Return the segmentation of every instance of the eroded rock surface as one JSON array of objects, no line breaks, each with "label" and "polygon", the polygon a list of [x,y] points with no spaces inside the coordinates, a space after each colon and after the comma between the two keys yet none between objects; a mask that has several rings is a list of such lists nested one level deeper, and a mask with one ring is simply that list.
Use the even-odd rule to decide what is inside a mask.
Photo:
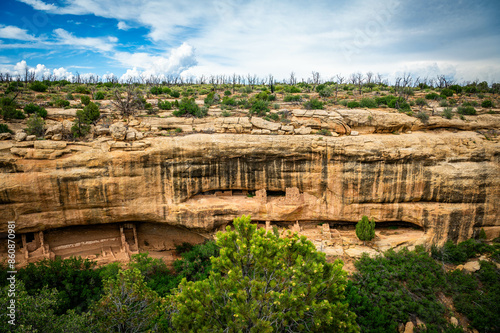
[{"label": "eroded rock surface", "polygon": [[[126,222],[154,222],[201,231],[211,231],[230,222],[242,214],[251,214],[254,221],[270,221],[281,223],[332,221],[357,222],[362,215],[370,215],[380,222],[400,221],[413,223],[423,228],[427,242],[442,243],[448,239],[466,240],[483,226],[489,237],[498,232],[498,202],[500,198],[499,143],[474,132],[417,132],[399,135],[375,134],[336,137],[233,134],[199,134],[171,137],[158,137],[147,141],[121,142],[105,140],[79,145],[62,142],[2,142],[0,158],[0,199],[3,221],[15,220],[18,233],[31,232],[69,226]],[[3,222],[0,231],[5,233],[7,226]]]}]

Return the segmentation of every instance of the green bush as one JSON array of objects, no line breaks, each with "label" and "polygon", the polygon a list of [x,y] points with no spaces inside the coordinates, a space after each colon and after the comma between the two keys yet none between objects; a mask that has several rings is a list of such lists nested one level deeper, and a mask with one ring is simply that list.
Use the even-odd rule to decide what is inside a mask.
[{"label": "green bush", "polygon": [[360,107],[360,103],[357,101],[348,101],[347,106],[349,108],[356,108]]},{"label": "green bush", "polygon": [[[330,97],[332,96],[334,91],[333,87],[329,86],[325,86],[324,88],[319,90],[318,92],[320,97],[327,98],[325,97]],[[318,85],[317,89],[319,87]]]},{"label": "green bush", "polygon": [[81,103],[86,106],[87,105],[91,102],[91,100],[89,96],[84,96],[86,95],[82,96],[81,97]]},{"label": "green bush", "polygon": [[378,106],[376,101],[374,99],[368,98],[362,98],[359,103],[359,106],[365,108],[375,108]]},{"label": "green bush", "polygon": [[291,94],[296,93],[300,93],[302,91],[299,87],[291,85],[292,86],[285,86],[284,91],[287,93]]},{"label": "green bush", "polygon": [[170,94],[172,90],[168,87],[163,87],[162,90],[163,93],[167,94],[171,95]]},{"label": "green bush", "polygon": [[46,92],[48,88],[47,85],[46,85],[39,81],[36,81],[30,84],[30,89],[37,92]]},{"label": "green bush", "polygon": [[230,90],[226,90],[225,92],[224,90],[224,95],[227,96],[233,95],[232,94]]},{"label": "green bush", "polygon": [[432,100],[437,100],[441,99],[439,95],[437,93],[433,92],[431,93],[430,93],[426,95],[425,94],[425,99]]},{"label": "green bush", "polygon": [[252,104],[249,111],[250,115],[254,115],[255,114],[259,116],[263,116],[268,112],[270,111],[269,106],[267,101],[263,100],[255,100]]},{"label": "green bush", "polygon": [[205,108],[200,108],[196,103],[194,98],[190,98],[184,97],[179,104],[179,109],[175,111],[174,110],[173,115],[178,117],[183,116],[190,115],[199,118],[206,116],[208,109],[204,107]]},{"label": "green bush", "polygon": [[237,105],[237,101],[233,98],[228,96],[224,96],[222,102],[223,105],[231,106],[235,106]]},{"label": "green bush", "polygon": [[462,87],[459,85],[452,85],[448,88],[452,90],[457,94],[460,94],[462,91]]},{"label": "green bush", "polygon": [[322,102],[315,98],[312,99],[308,101],[303,104],[306,109],[323,109],[323,102]]},{"label": "green bush", "polygon": [[279,115],[276,113],[270,113],[268,116],[270,120],[279,121],[280,119]]},{"label": "green bush", "polygon": [[363,241],[363,242],[372,240],[375,236],[375,222],[373,218],[370,221],[367,216],[363,215],[361,219],[356,225],[356,235],[359,239]]},{"label": "green bush", "polygon": [[94,123],[100,118],[100,114],[99,107],[94,103],[92,102],[85,106],[83,110],[86,115],[87,118],[90,122]]},{"label": "green bush", "polygon": [[12,119],[24,119],[25,117],[24,113],[21,111],[16,109],[16,107],[12,105],[6,105],[2,107],[1,112],[2,115],[5,120]]},{"label": "green bush", "polygon": [[478,241],[473,239],[469,239],[456,245],[450,240],[445,243],[443,247],[439,248],[435,246],[432,246],[431,251],[432,256],[434,259],[449,263],[457,264],[461,264],[465,263],[468,259],[472,258],[484,253],[490,253],[494,251],[494,246],[489,245],[481,241]]},{"label": "green bush", "polygon": [[475,115],[476,113],[476,111],[474,107],[470,106],[461,106],[457,108],[457,113],[463,115]]},{"label": "green bush", "polygon": [[75,92],[79,94],[89,94],[91,93],[89,89],[82,85],[80,85],[75,88]]},{"label": "green bush", "polygon": [[66,100],[57,98],[57,99],[54,100],[54,105],[57,107],[62,108],[70,106],[70,102]]},{"label": "green bush", "polygon": [[42,117],[37,113],[31,115],[31,117],[27,120],[27,124],[26,133],[30,135],[35,135],[38,137],[42,137],[45,133],[44,129],[45,123]]},{"label": "green bush", "polygon": [[168,101],[162,101],[158,100],[158,108],[162,110],[171,110],[172,108],[172,104]]},{"label": "green bush", "polygon": [[99,91],[95,93],[94,96],[94,100],[102,100],[106,97],[105,96],[104,92],[100,91]]},{"label": "green bush", "polygon": [[174,98],[178,98],[180,97],[180,93],[178,91],[172,90],[169,94],[170,96]]},{"label": "green bush", "polygon": [[454,92],[455,91],[447,88],[443,88],[445,89],[442,89],[440,95],[444,98],[453,96]]},{"label": "green bush", "polygon": [[302,101],[302,97],[299,95],[285,95],[284,100],[284,102],[298,102]]},{"label": "green bush", "polygon": [[225,110],[224,111],[223,110],[221,114],[223,117],[227,117],[231,116],[231,112]]},{"label": "green bush", "polygon": [[440,101],[439,106],[442,107],[446,107],[450,105],[448,101],[449,100],[444,99]]},{"label": "green bush", "polygon": [[161,87],[155,86],[150,88],[150,93],[154,95],[158,95],[163,93],[163,89]]},{"label": "green bush", "polygon": [[74,138],[84,137],[85,136],[89,133],[91,128],[90,125],[91,121],[88,117],[88,113],[83,110],[77,110],[76,115],[76,117],[72,127],[71,128],[71,132]]},{"label": "green bush", "polygon": [[8,133],[13,134],[13,131],[10,130],[7,124],[0,124],[0,133]]},{"label": "green bush", "polygon": [[447,107],[443,110],[443,116],[448,119],[452,119],[453,116],[452,109],[453,108]]},{"label": "green bush", "polygon": [[429,115],[426,113],[421,111],[419,112],[414,116],[419,119],[420,119],[421,122],[426,123],[429,119]]},{"label": "green bush", "polygon": [[492,108],[493,106],[493,104],[491,100],[484,100],[483,102],[482,100],[481,107],[486,108]]},{"label": "green bush", "polygon": [[419,106],[424,106],[428,105],[425,99],[420,97],[415,100],[415,104]]},{"label": "green bush", "polygon": [[322,130],[318,130],[316,133],[316,134],[321,135],[327,136],[331,136],[333,134],[327,129],[320,129]]}]

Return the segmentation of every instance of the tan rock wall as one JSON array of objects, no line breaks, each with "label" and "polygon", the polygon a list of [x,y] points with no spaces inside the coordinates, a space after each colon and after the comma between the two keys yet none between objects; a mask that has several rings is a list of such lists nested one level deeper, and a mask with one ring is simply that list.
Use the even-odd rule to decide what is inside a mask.
[{"label": "tan rock wall", "polygon": [[[373,134],[353,137],[277,136],[219,134],[215,135],[199,134],[151,140],[151,145],[140,151],[107,150],[98,145],[51,160],[24,159],[7,154],[0,155],[0,199],[2,220],[16,220],[18,232],[36,231],[65,226],[134,221],[157,222],[209,231],[242,214],[251,214],[254,220],[283,222],[306,221],[358,221],[363,214],[372,216],[378,221],[406,221],[424,227],[430,241],[442,243],[447,239],[462,240],[469,238],[483,226],[487,228],[497,226],[498,209],[496,205],[500,198],[499,144],[473,132],[430,132],[399,135]],[[266,190],[270,193],[280,193],[295,187],[299,190],[301,201],[279,200],[270,195],[264,199],[244,196],[195,196],[204,192],[218,190]],[[1,223],[0,231],[5,232],[7,224]]]}]

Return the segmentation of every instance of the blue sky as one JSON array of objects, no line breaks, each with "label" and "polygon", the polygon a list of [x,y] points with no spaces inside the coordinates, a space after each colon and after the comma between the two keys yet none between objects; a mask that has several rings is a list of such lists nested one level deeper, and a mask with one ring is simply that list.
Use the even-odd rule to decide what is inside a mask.
[{"label": "blue sky", "polygon": [[22,73],[27,65],[39,74],[54,74],[60,77],[68,77],[77,73],[102,75],[111,74],[121,77],[140,75],[167,75],[256,74],[263,77],[272,74],[279,80],[288,78],[292,71],[300,79],[310,78],[312,70],[319,72],[324,81],[338,74],[345,76],[355,72],[369,72],[379,73],[389,80],[405,72],[415,76],[428,77],[444,74],[459,82],[474,81],[500,82],[500,6],[498,0],[486,1],[405,1],[401,0],[371,1],[365,0],[327,1],[211,0],[189,1],[133,0],[69,0],[45,2],[41,0],[3,0],[0,22],[0,72]]}]

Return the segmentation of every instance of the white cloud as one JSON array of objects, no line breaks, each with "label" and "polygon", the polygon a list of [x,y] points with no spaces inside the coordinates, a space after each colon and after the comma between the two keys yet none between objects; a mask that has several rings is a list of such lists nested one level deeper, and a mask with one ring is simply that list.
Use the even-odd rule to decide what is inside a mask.
[{"label": "white cloud", "polygon": [[32,35],[28,34],[26,29],[22,29],[15,26],[8,26],[0,25],[0,38],[13,39],[25,41],[33,41],[37,39]]},{"label": "white cloud", "polygon": [[84,38],[80,37],[76,37],[72,34],[64,29],[59,28],[54,30],[54,32],[59,43],[61,44],[87,48],[94,49],[98,51],[112,51],[114,44],[117,40],[115,37],[111,37],[106,40],[105,38],[94,38],[88,37]]},{"label": "white cloud", "polygon": [[163,75],[173,74],[178,75],[197,64],[194,48],[187,43],[183,43],[180,47],[172,50],[169,55],[159,56],[153,55],[143,52],[135,53],[119,52],[115,53],[114,58],[124,66],[134,68],[131,70],[129,69],[122,77],[136,76],[141,74],[147,76],[165,74]]},{"label": "white cloud", "polygon": [[122,30],[126,30],[130,29],[130,25],[129,27],[125,22],[121,21],[117,24],[118,29]]},{"label": "white cloud", "polygon": [[51,4],[47,4],[42,1],[38,0],[19,0],[19,1],[32,6],[33,8],[37,10],[48,11],[52,11],[57,9],[57,7],[55,5]]}]

